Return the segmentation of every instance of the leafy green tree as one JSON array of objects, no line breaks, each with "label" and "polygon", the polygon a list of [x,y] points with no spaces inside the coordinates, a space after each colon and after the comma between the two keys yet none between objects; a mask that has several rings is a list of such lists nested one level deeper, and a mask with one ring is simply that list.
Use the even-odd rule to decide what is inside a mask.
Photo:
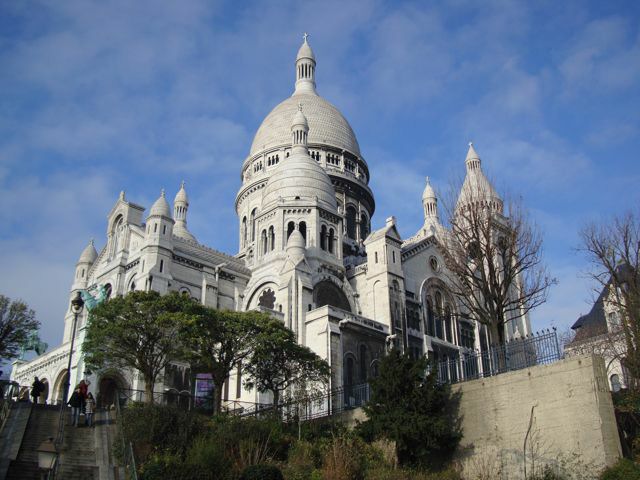
[{"label": "leafy green tree", "polygon": [[254,349],[243,366],[247,377],[245,388],[255,388],[261,393],[269,391],[273,393],[273,405],[277,406],[281,397],[282,392],[292,385],[326,384],[330,376],[330,367],[326,361],[321,358],[307,347],[299,344],[296,340],[295,334],[278,320],[273,319],[262,324],[256,335]]},{"label": "leafy green tree", "polygon": [[137,369],[143,376],[145,383],[145,394],[147,402],[153,403],[154,385],[170,362],[181,359],[184,355],[184,349],[178,335],[188,316],[197,305],[192,299],[174,292],[167,295],[161,295],[157,292],[132,291],[124,297],[117,296],[99,304],[90,311],[85,340],[82,347],[87,364],[97,367],[110,366]]},{"label": "leafy green tree", "polygon": [[222,402],[222,387],[228,380],[232,369],[249,357],[255,345],[255,340],[261,324],[268,323],[272,319],[267,315],[254,311],[240,312],[217,310],[208,307],[200,306],[192,311],[182,330],[183,341],[188,346],[187,357],[194,371],[206,372],[211,374],[215,386],[213,402],[214,406],[214,413],[220,413]]},{"label": "leafy green tree", "polygon": [[11,301],[10,298],[0,294],[0,359],[10,359],[16,357],[21,347],[27,340],[30,333],[37,330],[40,324],[35,317],[35,312],[29,308],[27,304],[18,300]]},{"label": "leafy green tree", "polygon": [[428,372],[428,363],[426,358],[414,359],[394,348],[380,361],[379,376],[370,380],[371,394],[370,402],[364,407],[368,420],[358,426],[359,432],[370,439],[384,438],[395,442],[398,461],[404,465],[416,465],[434,468],[440,467],[454,451],[462,436],[457,413],[459,398],[452,396],[449,386],[437,384],[435,371]]}]

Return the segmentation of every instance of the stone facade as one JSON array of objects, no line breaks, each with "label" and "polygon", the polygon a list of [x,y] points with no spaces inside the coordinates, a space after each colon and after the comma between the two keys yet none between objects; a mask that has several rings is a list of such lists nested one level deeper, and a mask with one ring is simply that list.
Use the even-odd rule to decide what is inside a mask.
[{"label": "stone facade", "polygon": [[[459,319],[460,302],[449,293],[442,248],[447,231],[440,222],[437,197],[428,180],[422,198],[424,225],[409,239],[401,239],[394,216],[387,219],[383,227],[371,232],[371,219],[375,211],[374,195],[369,186],[370,173],[353,130],[340,111],[317,93],[315,84],[316,58],[305,38],[296,58],[294,93],[269,113],[258,130],[249,152],[240,169],[242,183],[235,200],[238,223],[238,253],[231,256],[201,244],[187,227],[189,200],[183,183],[174,199],[173,212],[163,192],[145,217],[145,208],[129,201],[122,192],[107,217],[106,243],[98,254],[92,243],[80,254],[69,297],[82,290],[106,296],[121,295],[133,290],[180,291],[211,307],[239,310],[259,309],[270,313],[294,331],[299,341],[332,363],[332,388],[362,383],[376,373],[379,358],[391,343],[416,355],[426,354],[437,360],[457,360],[465,351],[486,348],[489,334],[475,322]],[[25,386],[36,374],[51,384],[61,385],[72,334],[73,312],[66,313],[62,346],[29,362],[17,362],[11,376]],[[142,389],[141,379],[132,372],[88,372],[80,354],[86,323],[86,308],[78,321],[71,384],[86,376],[106,397],[113,387]],[[466,157],[467,178],[460,199],[468,188],[480,188],[490,196],[491,205],[501,209],[503,204],[482,172],[480,158],[471,144]],[[224,385],[225,399],[260,403],[270,398],[238,387],[240,370]],[[192,387],[187,365],[182,365],[157,386],[158,390],[190,391]],[[505,327],[505,338],[531,333],[527,316],[509,321]],[[52,403],[62,398],[58,386],[45,399]]]}]

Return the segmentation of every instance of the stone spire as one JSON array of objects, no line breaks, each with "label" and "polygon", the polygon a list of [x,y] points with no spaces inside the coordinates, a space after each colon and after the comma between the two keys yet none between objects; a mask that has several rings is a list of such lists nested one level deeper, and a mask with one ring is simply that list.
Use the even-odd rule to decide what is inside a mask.
[{"label": "stone spire", "polygon": [[470,142],[465,162],[467,171],[466,175],[457,203],[457,208],[461,207],[470,202],[475,202],[480,201],[487,204],[490,208],[502,213],[503,207],[503,202],[493,186],[485,176],[481,166],[481,160],[474,147],[472,142]]},{"label": "stone spire", "polygon": [[309,127],[306,117],[302,111],[303,104],[299,103],[298,106],[298,110],[292,120],[291,128],[292,136],[292,153],[298,153],[308,154],[308,147],[307,147]]},{"label": "stone spire", "polygon": [[188,231],[187,224],[187,217],[189,202],[185,187],[185,182],[182,180],[180,188],[175,197],[174,202],[174,217],[175,223],[173,231],[173,234],[179,237],[194,241],[196,241],[195,237]]},{"label": "stone spire", "polygon": [[439,223],[439,219],[437,203],[437,198],[435,192],[431,186],[429,177],[426,177],[426,185],[422,197],[423,208],[424,210],[425,223],[431,223],[434,221]]},{"label": "stone spire", "polygon": [[315,88],[315,73],[316,63],[315,56],[307,41],[308,34],[306,32],[303,36],[303,43],[298,52],[296,59],[296,79],[294,95],[299,94],[310,94],[317,95]]}]

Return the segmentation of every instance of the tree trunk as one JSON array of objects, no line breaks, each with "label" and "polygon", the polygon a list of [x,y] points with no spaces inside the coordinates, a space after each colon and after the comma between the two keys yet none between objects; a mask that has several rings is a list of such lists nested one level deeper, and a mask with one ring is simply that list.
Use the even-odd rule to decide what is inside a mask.
[{"label": "tree trunk", "polygon": [[218,379],[216,375],[212,375],[214,383],[213,409],[213,414],[216,415],[221,413],[222,397],[225,380],[226,382],[228,378],[219,378]]},{"label": "tree trunk", "polygon": [[273,401],[274,413],[276,413],[278,408],[279,400],[280,396],[280,392],[278,389],[274,389],[273,392]]},{"label": "tree trunk", "polygon": [[150,376],[145,375],[145,399],[146,403],[154,404],[153,392],[154,388],[154,383]]}]

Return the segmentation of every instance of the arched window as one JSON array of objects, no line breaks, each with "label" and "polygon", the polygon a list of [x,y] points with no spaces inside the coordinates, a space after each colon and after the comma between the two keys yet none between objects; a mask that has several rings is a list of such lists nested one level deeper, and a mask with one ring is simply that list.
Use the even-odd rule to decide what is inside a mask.
[{"label": "arched window", "polygon": [[334,229],[330,227],[327,242],[328,240],[328,250],[330,253],[334,253]]},{"label": "arched window", "polygon": [[359,353],[359,379],[360,383],[365,383],[367,380],[367,348],[364,344],[360,346]]},{"label": "arched window", "polygon": [[263,255],[267,253],[268,253],[268,245],[267,234],[266,230],[263,229],[261,233],[261,252]]},{"label": "arched window", "polygon": [[275,233],[274,228],[275,227],[271,226],[269,228],[269,235],[268,233],[269,239],[269,250],[272,251],[274,250],[275,246]]},{"label": "arched window", "polygon": [[287,227],[287,240],[288,240],[291,234],[295,229],[295,224],[293,221],[289,221]]},{"label": "arched window", "polygon": [[302,221],[299,224],[299,230],[301,234],[305,241],[305,247],[307,244],[307,231],[306,222]]},{"label": "arched window", "polygon": [[614,374],[610,376],[610,378],[611,388],[614,393],[619,392],[621,389],[621,385],[618,374]]},{"label": "arched window", "polygon": [[327,250],[327,227],[324,225],[321,226],[320,235],[320,246],[322,250]]},{"label": "arched window", "polygon": [[360,239],[365,240],[369,233],[369,224],[367,216],[363,213],[361,214],[360,223]]},{"label": "arched window", "polygon": [[448,304],[445,306],[444,313],[445,330],[446,336],[446,340],[454,344],[454,340],[452,334],[452,323],[451,308]]},{"label": "arched window", "polygon": [[436,328],[436,336],[441,339],[445,338],[444,337],[443,332],[443,322],[442,320],[443,312],[442,295],[438,290],[435,294],[435,298]]},{"label": "arched window", "polygon": [[357,213],[355,207],[350,205],[346,209],[347,236],[355,240],[356,236],[356,217]]},{"label": "arched window", "polygon": [[241,231],[241,248],[243,248],[246,246],[247,238],[247,218],[245,215],[242,220]]},{"label": "arched window", "polygon": [[344,380],[344,386],[352,386],[354,383],[354,361],[353,357],[349,355],[346,359],[345,365]]},{"label": "arched window", "polygon": [[433,307],[431,299],[427,299],[427,334],[431,336],[435,336],[435,316]]},{"label": "arched window", "polygon": [[251,213],[250,217],[251,229],[251,242],[255,241],[256,228],[255,221],[256,213],[257,209],[255,208],[254,208]]}]

